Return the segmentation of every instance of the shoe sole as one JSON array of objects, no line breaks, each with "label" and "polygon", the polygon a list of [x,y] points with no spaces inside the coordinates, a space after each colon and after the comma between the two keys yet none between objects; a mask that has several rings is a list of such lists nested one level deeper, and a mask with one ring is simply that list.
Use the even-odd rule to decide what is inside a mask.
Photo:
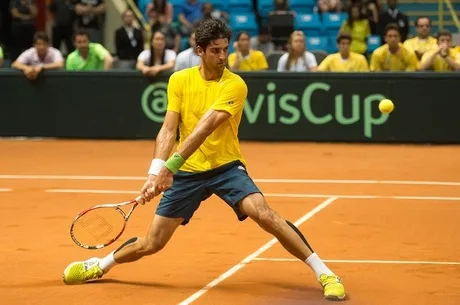
[{"label": "shoe sole", "polygon": [[325,296],[324,298],[330,301],[343,301],[345,299],[346,295],[344,295],[340,297],[338,296]]}]

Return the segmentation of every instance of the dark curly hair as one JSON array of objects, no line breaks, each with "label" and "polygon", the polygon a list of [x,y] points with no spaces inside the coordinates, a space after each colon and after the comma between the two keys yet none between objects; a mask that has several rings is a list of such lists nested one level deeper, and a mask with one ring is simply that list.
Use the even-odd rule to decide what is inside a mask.
[{"label": "dark curly hair", "polygon": [[196,41],[196,45],[201,47],[204,50],[206,50],[206,47],[214,40],[222,38],[224,39],[226,38],[230,41],[232,33],[227,24],[222,21],[218,19],[213,19],[209,18],[211,19],[206,19],[201,22],[197,25],[195,33]]}]

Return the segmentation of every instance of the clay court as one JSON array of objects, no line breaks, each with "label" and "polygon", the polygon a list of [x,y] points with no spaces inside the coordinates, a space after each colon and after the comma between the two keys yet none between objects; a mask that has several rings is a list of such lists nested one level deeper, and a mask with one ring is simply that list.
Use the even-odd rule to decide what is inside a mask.
[{"label": "clay court", "polygon": [[[142,185],[152,156],[153,145],[152,141],[61,141],[53,140],[19,141],[2,140],[0,144],[0,198],[2,214],[0,244],[0,303],[9,305],[38,304],[102,304],[221,305],[250,304],[258,305],[331,304],[322,298],[322,289],[307,266],[288,255],[282,247],[250,220],[240,223],[231,210],[215,196],[204,202],[189,225],[180,228],[165,249],[156,255],[131,264],[116,267],[100,281],[79,286],[65,286],[62,281],[62,271],[69,262],[104,255],[130,237],[145,234],[155,211],[158,200],[136,209],[121,240],[102,250],[84,250],[73,243],[68,233],[71,220],[83,209],[95,204],[124,201],[133,198]],[[460,304],[460,243],[457,234],[460,228],[460,146],[369,145],[296,143],[244,143],[242,149],[248,162],[248,170],[265,194],[271,206],[285,218],[297,224],[316,251],[343,280],[347,294],[346,304],[366,305],[439,304]]]}]

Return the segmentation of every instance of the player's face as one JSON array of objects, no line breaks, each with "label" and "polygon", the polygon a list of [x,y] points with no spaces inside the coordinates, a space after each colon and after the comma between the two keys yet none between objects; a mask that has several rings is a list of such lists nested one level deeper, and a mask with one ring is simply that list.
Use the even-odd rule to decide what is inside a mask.
[{"label": "player's face", "polygon": [[346,39],[341,39],[338,45],[338,48],[340,53],[349,53],[350,51],[350,40]]},{"label": "player's face", "polygon": [[46,55],[49,45],[48,43],[43,40],[39,39],[35,42],[34,46],[37,52],[38,56],[43,57]]},{"label": "player's face", "polygon": [[440,36],[438,40],[438,45],[445,45],[449,48],[453,47],[452,46],[452,41],[451,37],[447,36]]},{"label": "player's face", "polygon": [[238,40],[238,46],[240,50],[240,51],[244,52],[248,52],[249,51],[250,43],[250,39],[248,35],[246,34],[241,34]]},{"label": "player's face", "polygon": [[89,48],[89,40],[87,36],[85,35],[77,35],[75,39],[75,46],[79,51],[80,52],[87,52]]},{"label": "player's face", "polygon": [[395,47],[399,44],[400,40],[400,35],[398,31],[396,30],[390,30],[386,33],[385,38],[385,42],[391,47]]},{"label": "player's face", "polygon": [[419,35],[423,37],[427,37],[430,33],[431,29],[430,24],[430,22],[428,18],[422,18],[418,20],[418,23],[416,27],[416,30]]},{"label": "player's face", "polygon": [[215,72],[219,72],[224,70],[227,61],[229,44],[228,39],[224,38],[220,38],[212,41],[206,48],[204,51],[201,47],[197,46],[198,53],[201,57],[203,63],[205,67]]},{"label": "player's face", "polygon": [[130,11],[126,11],[123,17],[123,20],[124,22],[127,26],[131,26],[133,22],[134,17],[132,11],[128,10]]}]

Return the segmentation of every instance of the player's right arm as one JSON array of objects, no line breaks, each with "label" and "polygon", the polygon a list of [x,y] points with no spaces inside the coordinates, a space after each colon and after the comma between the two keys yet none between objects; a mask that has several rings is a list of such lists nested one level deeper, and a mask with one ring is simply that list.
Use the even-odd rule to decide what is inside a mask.
[{"label": "player's right arm", "polygon": [[156,138],[154,159],[152,161],[148,174],[148,178],[141,190],[141,195],[149,202],[153,197],[151,193],[146,192],[153,187],[157,176],[160,170],[163,166],[165,162],[169,157],[174,147],[180,118],[180,109],[181,101],[180,84],[176,72],[169,78],[168,89],[168,102],[167,111],[161,128]]}]

